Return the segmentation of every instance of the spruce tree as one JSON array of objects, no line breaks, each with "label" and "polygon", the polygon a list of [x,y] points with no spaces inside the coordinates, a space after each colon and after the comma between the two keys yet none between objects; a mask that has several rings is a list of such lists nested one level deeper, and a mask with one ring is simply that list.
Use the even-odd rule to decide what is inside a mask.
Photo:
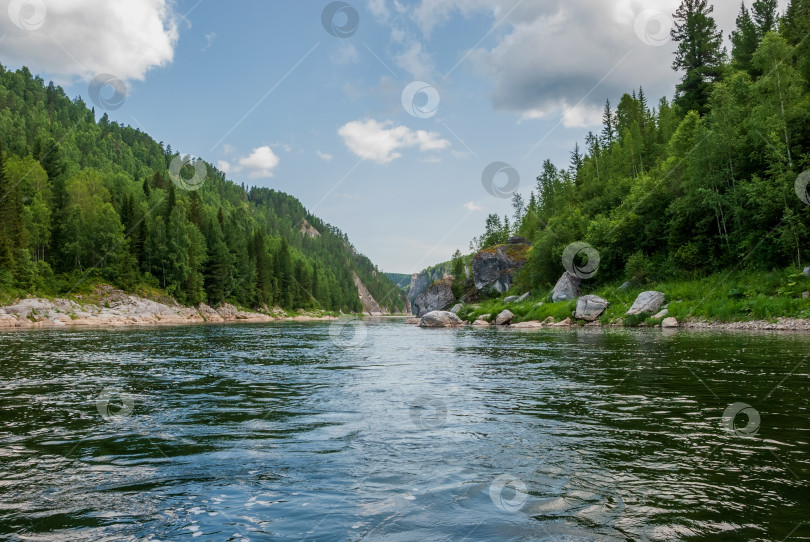
[{"label": "spruce tree", "polygon": [[749,71],[751,67],[751,61],[759,43],[759,38],[757,34],[757,28],[748,10],[743,3],[739,14],[736,21],[736,29],[731,33],[732,51],[732,65],[736,68],[742,70]]},{"label": "spruce tree", "polygon": [[676,88],[676,104],[685,112],[693,110],[705,115],[713,84],[720,78],[725,52],[722,46],[722,34],[712,16],[713,8],[706,0],[682,0],[681,4],[674,15],[674,27],[671,33],[672,39],[678,44],[672,69],[684,71],[684,76]]},{"label": "spruce tree", "polygon": [[779,20],[777,12],[778,6],[777,0],[756,0],[752,6],[753,20],[756,26],[757,34],[760,40],[769,32],[777,30]]}]

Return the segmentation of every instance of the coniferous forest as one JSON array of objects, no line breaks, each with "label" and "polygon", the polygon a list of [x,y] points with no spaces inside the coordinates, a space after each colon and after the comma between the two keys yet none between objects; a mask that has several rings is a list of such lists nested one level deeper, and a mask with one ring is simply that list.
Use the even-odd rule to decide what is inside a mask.
[{"label": "coniferous forest", "polygon": [[[12,72],[0,67],[0,290],[7,295],[65,295],[85,290],[97,283],[108,283],[127,291],[160,290],[184,304],[232,302],[245,307],[271,307],[356,312],[362,309],[354,279],[354,272],[381,305],[402,313],[406,304],[400,290],[364,256],[356,251],[345,234],[308,213],[297,199],[275,190],[234,184],[210,164],[185,163],[178,182],[173,182],[168,169],[177,154],[142,131],[110,121],[106,113],[96,122],[96,114],[79,98],[69,99],[60,87],[45,82],[25,68]],[[199,189],[186,190],[196,171],[207,171]]]},{"label": "coniferous forest", "polygon": [[810,260],[810,204],[804,172],[810,168],[810,5],[810,0],[792,0],[784,16],[779,17],[776,0],[758,0],[748,7],[742,4],[731,39],[732,49],[727,51],[713,15],[713,7],[705,0],[684,0],[675,15],[672,39],[678,44],[672,67],[682,76],[671,104],[666,98],[651,104],[642,87],[622,96],[617,104],[605,103],[601,133],[589,133],[582,147],[577,143],[568,166],[562,169],[548,160],[542,164],[535,189],[527,201],[515,194],[513,217],[488,216],[484,233],[470,244],[473,250],[502,243],[516,233],[535,242],[522,278],[522,288],[553,285],[562,271],[561,258],[566,245],[583,240],[598,250],[601,260],[595,283],[629,280],[639,282],[693,278],[736,269],[767,270],[806,266]]}]

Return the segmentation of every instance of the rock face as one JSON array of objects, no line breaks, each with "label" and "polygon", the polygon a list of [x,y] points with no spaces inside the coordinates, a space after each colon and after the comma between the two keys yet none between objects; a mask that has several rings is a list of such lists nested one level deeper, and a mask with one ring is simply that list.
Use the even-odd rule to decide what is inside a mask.
[{"label": "rock face", "polygon": [[633,305],[631,307],[626,313],[626,315],[635,315],[644,313],[653,314],[660,310],[665,300],[665,293],[654,291],[646,291],[639,294]]},{"label": "rock face", "polygon": [[610,304],[607,300],[595,295],[588,295],[578,298],[577,303],[575,317],[590,322],[597,320],[604,312],[608,308]]},{"label": "rock face", "polygon": [[363,307],[364,312],[371,316],[379,316],[385,314],[390,314],[390,311],[386,307],[381,307],[364,285],[356,273],[353,273],[355,283],[358,293],[359,298]]},{"label": "rock face", "polygon": [[581,294],[581,279],[571,274],[566,271],[557,282],[552,292],[552,301],[556,303],[563,301],[567,301],[577,299]]},{"label": "rock face", "polygon": [[661,324],[662,328],[675,328],[679,327],[679,323],[676,318],[672,317],[668,317],[663,320]]},{"label": "rock face", "polygon": [[495,321],[495,325],[509,325],[514,317],[514,314],[508,310],[504,310],[497,316]]},{"label": "rock face", "polygon": [[432,328],[455,327],[463,325],[462,320],[456,315],[448,311],[431,311],[421,317],[421,320],[419,324],[420,327]]},{"label": "rock face", "polygon": [[440,311],[450,306],[457,301],[452,291],[451,283],[451,279],[444,279],[434,283],[430,286],[416,298],[413,304],[413,312],[416,316],[421,317],[432,311]]},{"label": "rock face", "polygon": [[508,244],[482,250],[475,255],[472,262],[473,276],[475,287],[478,291],[492,288],[499,292],[504,292],[511,288],[515,273],[525,265],[529,246],[524,244],[507,245]]},{"label": "rock face", "polygon": [[525,238],[520,236],[512,236],[514,237],[510,237],[507,241],[508,244],[517,245],[530,245],[529,241]]}]

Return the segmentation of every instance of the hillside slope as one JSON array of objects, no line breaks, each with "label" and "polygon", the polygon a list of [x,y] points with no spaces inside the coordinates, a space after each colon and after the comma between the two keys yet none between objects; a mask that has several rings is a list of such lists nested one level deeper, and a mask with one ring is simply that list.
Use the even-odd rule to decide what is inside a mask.
[{"label": "hillside slope", "polygon": [[279,306],[286,309],[311,308],[335,311],[360,311],[362,307],[354,279],[355,273],[376,300],[392,312],[402,312],[406,302],[399,289],[367,258],[355,250],[344,233],[311,215],[295,197],[267,188],[250,188],[227,181],[224,174],[205,161],[188,161],[138,129],[112,122],[105,113],[96,123],[95,114],[80,98],[70,100],[61,88],[32,75],[25,67],[13,73],[0,66],[0,293],[7,298],[29,295],[59,295],[85,291],[101,281],[131,291],[147,288],[162,289],[183,304],[194,305],[203,302],[216,306],[227,301],[246,307]]}]

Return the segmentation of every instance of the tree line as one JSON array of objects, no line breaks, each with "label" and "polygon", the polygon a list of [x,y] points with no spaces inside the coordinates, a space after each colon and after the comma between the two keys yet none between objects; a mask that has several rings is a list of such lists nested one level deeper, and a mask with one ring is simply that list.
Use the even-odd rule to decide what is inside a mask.
[{"label": "tree line", "polygon": [[[185,304],[233,302],[246,307],[316,308],[335,311],[353,312],[362,310],[354,282],[355,273],[380,303],[394,310],[403,311],[405,302],[400,290],[364,256],[356,251],[345,234],[308,213],[299,200],[276,190],[234,184],[212,165],[204,162],[206,175],[199,190],[187,190],[170,178],[169,167],[178,154],[140,130],[111,121],[106,113],[96,122],[96,113],[78,97],[71,101],[60,87],[32,75],[26,67],[12,72],[0,66],[0,290],[13,295],[55,295],[72,293],[102,281],[126,290],[159,289]],[[184,180],[192,177],[196,163],[189,160],[180,172]],[[321,234],[314,237],[301,233],[303,225],[311,225]]]},{"label": "tree line", "polygon": [[806,265],[810,238],[810,207],[800,196],[797,177],[810,166],[810,40],[810,0],[792,0],[783,16],[777,12],[777,0],[758,0],[749,8],[742,4],[731,39],[732,51],[726,51],[708,0],[684,0],[674,15],[673,40],[678,44],[672,67],[682,75],[671,104],[665,97],[651,106],[642,87],[622,96],[616,105],[605,103],[601,133],[588,133],[583,146],[576,144],[566,169],[544,160],[527,203],[520,194],[513,195],[513,217],[488,216],[483,234],[471,243],[472,250],[505,242],[509,235],[518,234],[535,242],[523,278],[524,286],[553,284],[560,275],[563,250],[572,242],[585,241],[599,251],[602,260],[596,280],[660,280],[676,277],[693,277],[736,268],[769,269]]}]

